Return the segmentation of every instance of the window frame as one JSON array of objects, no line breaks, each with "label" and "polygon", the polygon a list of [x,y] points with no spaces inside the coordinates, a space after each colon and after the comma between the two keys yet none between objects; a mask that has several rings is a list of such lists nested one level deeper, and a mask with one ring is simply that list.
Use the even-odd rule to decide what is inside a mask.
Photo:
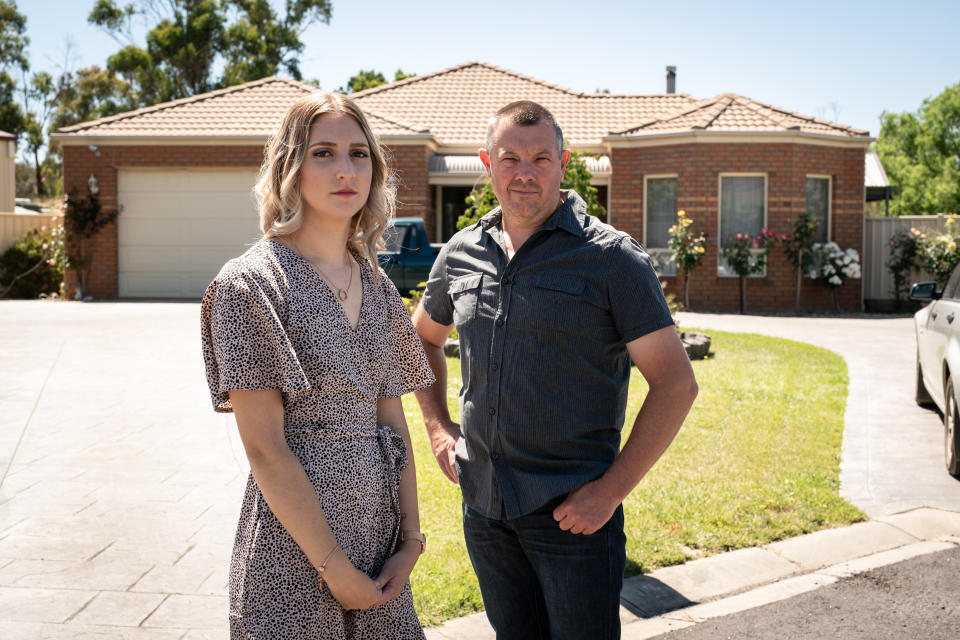
[{"label": "window frame", "polygon": [[673,179],[677,181],[678,202],[679,200],[679,173],[644,174],[643,209],[643,246],[653,262],[659,276],[674,277],[678,274],[676,264],[668,247],[651,247],[648,242],[650,201],[649,196],[649,181],[655,179]]},{"label": "window frame", "polygon": [[[722,253],[722,228],[723,178],[737,178],[760,177],[764,178],[763,203],[763,217],[760,229],[768,228],[769,202],[769,177],[768,172],[718,172],[717,209],[717,276],[723,278],[738,278],[737,274],[726,266]],[[762,278],[767,276],[766,265],[762,272],[747,277],[753,278]],[[757,255],[763,250],[757,249],[750,252]]]},{"label": "window frame", "polygon": [[827,180],[827,218],[826,222],[827,234],[824,243],[832,241],[832,192],[833,176],[826,174],[805,174],[804,205],[804,210],[806,213],[806,179],[823,179]]}]

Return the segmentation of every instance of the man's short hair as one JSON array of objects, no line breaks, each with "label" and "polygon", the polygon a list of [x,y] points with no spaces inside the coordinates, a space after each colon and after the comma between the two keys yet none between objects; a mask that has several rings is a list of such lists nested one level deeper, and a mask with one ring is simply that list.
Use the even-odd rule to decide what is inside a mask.
[{"label": "man's short hair", "polygon": [[562,153],[563,147],[563,134],[552,113],[540,104],[527,100],[513,102],[499,109],[488,124],[485,141],[485,148],[489,154],[492,150],[494,129],[501,120],[508,119],[514,124],[521,126],[531,126],[543,121],[549,122],[554,128],[557,140],[558,152]]}]

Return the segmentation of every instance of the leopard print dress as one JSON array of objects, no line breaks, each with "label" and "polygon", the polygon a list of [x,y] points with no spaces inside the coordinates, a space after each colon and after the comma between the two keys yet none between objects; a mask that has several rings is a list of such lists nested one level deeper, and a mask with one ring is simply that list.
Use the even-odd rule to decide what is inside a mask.
[{"label": "leopard print dress", "polygon": [[[285,438],[314,486],[327,519],[343,551],[358,569],[375,578],[393,551],[399,534],[398,482],[408,458],[402,438],[387,426],[377,426],[376,409],[378,397],[396,397],[434,383],[433,375],[399,293],[382,271],[377,284],[370,263],[357,255],[363,290],[359,323],[353,329],[333,292],[304,258],[275,240],[263,239],[241,256],[227,263],[205,293],[202,304],[202,342],[207,378],[215,411],[232,412],[229,390],[280,389],[283,397]],[[364,611],[345,611],[317,578],[317,572],[271,511],[251,474],[248,479],[230,566],[229,603],[231,638],[265,640],[416,639],[425,638],[414,608],[409,582],[398,597],[383,605]]]}]

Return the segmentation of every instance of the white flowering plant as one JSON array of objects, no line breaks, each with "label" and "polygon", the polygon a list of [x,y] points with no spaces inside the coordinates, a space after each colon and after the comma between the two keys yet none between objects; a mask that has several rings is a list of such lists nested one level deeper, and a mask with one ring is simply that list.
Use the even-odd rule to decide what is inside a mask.
[{"label": "white flowering plant", "polygon": [[841,249],[837,243],[831,241],[826,243],[814,243],[810,248],[816,267],[814,277],[821,278],[826,286],[832,290],[842,286],[847,279],[859,279],[861,275],[860,259],[859,254],[855,249],[849,248],[845,250]]}]

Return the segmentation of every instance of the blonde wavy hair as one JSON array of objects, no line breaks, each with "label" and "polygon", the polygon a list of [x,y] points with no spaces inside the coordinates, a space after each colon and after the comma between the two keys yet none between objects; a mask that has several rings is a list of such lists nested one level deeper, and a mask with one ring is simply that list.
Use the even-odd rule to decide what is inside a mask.
[{"label": "blonde wavy hair", "polygon": [[384,247],[382,236],[388,222],[395,214],[395,191],[391,183],[385,150],[374,135],[363,113],[354,101],[344,95],[317,91],[299,100],[290,107],[277,133],[266,143],[264,160],[253,192],[258,202],[261,230],[266,238],[285,236],[296,232],[303,223],[303,202],[300,187],[300,170],[305,157],[311,126],[317,118],[326,113],[348,114],[359,124],[369,145],[372,164],[372,176],[369,196],[363,207],[354,215],[347,246],[368,260],[374,268],[375,277],[379,278],[377,251]]}]

